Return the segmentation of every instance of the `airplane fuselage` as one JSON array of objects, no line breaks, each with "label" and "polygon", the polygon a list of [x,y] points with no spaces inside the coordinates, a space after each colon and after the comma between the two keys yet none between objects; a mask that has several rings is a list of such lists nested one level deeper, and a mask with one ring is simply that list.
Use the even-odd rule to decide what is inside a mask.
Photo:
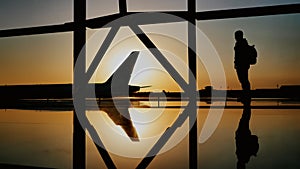
[{"label": "airplane fuselage", "polygon": [[[10,85],[0,86],[0,99],[2,100],[21,99],[62,99],[71,98],[73,97],[72,92],[72,88],[73,90],[72,84],[43,84],[41,85]],[[88,84],[86,88],[86,98],[105,98],[112,97],[111,94],[111,88],[109,84],[103,83],[98,83],[94,84]],[[140,86],[133,86],[129,85],[128,88],[129,89],[128,94],[130,94],[136,92],[140,90]],[[121,95],[118,96],[122,96],[122,93]]]}]

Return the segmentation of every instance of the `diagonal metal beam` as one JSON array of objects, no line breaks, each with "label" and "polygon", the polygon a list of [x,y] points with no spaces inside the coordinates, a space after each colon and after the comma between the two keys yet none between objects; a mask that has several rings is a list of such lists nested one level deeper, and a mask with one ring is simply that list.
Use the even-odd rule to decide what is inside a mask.
[{"label": "diagonal metal beam", "polygon": [[86,78],[85,80],[87,84],[96,70],[105,53],[107,52],[107,50],[112,42],[120,27],[119,26],[115,26],[111,28],[103,43],[102,44],[93,60],[88,68],[87,72],[86,73]]},{"label": "diagonal metal beam", "polygon": [[68,23],[69,24],[62,24],[45,26],[31,27],[25,28],[21,28],[4,30],[0,30],[0,37],[9,37],[18,36],[35,35],[40,34],[57,33],[66,32],[75,30],[74,23],[73,21],[72,24]]},{"label": "diagonal metal beam", "polygon": [[[265,16],[270,15],[289,14],[296,13],[300,13],[300,4],[290,4],[286,5],[278,5],[258,7],[241,8],[235,9],[218,10],[208,11],[195,12],[193,16],[187,11],[162,11],[162,13],[173,15],[179,17],[179,18],[175,20],[172,18],[164,19],[166,18],[154,18],[151,20],[139,20],[135,23],[138,25],[156,24],[163,23],[178,22],[182,22],[194,18],[197,20],[206,20],[225,19],[245,17]],[[120,14],[115,14],[107,16],[99,17],[87,20],[86,26],[90,28],[111,27],[108,23],[121,17],[128,16],[134,14],[138,14],[142,12],[127,12]],[[158,12],[146,12],[150,15]],[[125,24],[121,26],[129,26]]]},{"label": "diagonal metal beam", "polygon": [[[145,158],[140,162],[136,168],[137,169],[142,169],[147,168],[147,167],[152,161],[163,147],[178,128],[182,126],[182,125],[189,116],[189,113],[191,104],[189,103],[186,109],[183,111],[172,125],[171,127],[167,128],[165,132],[163,134],[151,149],[147,154]],[[193,108],[193,105],[192,106]]]},{"label": "diagonal metal beam", "polygon": [[130,27],[136,35],[147,48],[160,63],[168,72],[171,76],[178,84],[181,88],[182,90],[186,91],[190,90],[188,89],[188,85],[187,83],[172,65],[164,56],[161,52],[150,39],[143,31],[138,25],[130,25]]},{"label": "diagonal metal beam", "polygon": [[197,12],[196,17],[197,20],[207,20],[226,19],[235,18],[248,17],[265,16],[270,15],[289,14],[296,13],[300,13],[300,4],[289,4],[287,5],[277,5],[271,6],[255,7],[243,8],[233,9],[221,10],[211,11]]},{"label": "diagonal metal beam", "polygon": [[114,169],[116,169],[116,167],[110,155],[106,149],[103,143],[96,130],[94,126],[90,124],[89,120],[86,118],[84,118],[86,126],[87,124],[86,128],[90,134],[92,140],[96,146],[96,147],[102,158],[107,168]]},{"label": "diagonal metal beam", "polygon": [[[228,19],[233,18],[248,17],[265,16],[272,15],[287,14],[300,13],[300,3],[297,4],[279,5],[259,7],[239,8],[235,9],[218,10],[198,12],[197,11],[196,16],[190,16],[195,18],[198,20],[205,20]],[[0,37],[5,37],[20,36],[40,34],[53,33],[73,31],[76,29],[77,25],[74,24],[74,22],[67,22],[69,23],[54,25],[23,28],[21,28],[4,30],[0,30]],[[127,16],[142,12],[127,12],[125,13],[120,13],[89,19],[81,23],[86,25],[86,27],[94,29],[94,28],[109,27],[108,23],[121,17]],[[187,11],[163,11],[161,12],[181,17],[176,20],[167,20],[159,18],[154,18],[150,21],[142,20],[144,21],[139,21],[138,25],[154,24],[163,23],[178,22],[182,22],[188,20],[189,16]],[[121,26],[129,26],[125,24]]]}]

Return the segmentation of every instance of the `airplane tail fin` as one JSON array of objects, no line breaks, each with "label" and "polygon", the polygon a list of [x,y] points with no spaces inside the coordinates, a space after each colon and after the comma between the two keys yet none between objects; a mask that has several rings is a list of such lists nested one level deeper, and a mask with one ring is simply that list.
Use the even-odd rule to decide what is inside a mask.
[{"label": "airplane tail fin", "polygon": [[111,83],[112,81],[113,80],[117,82],[119,82],[124,85],[128,85],[129,82],[131,77],[132,72],[138,56],[139,55],[139,51],[134,51],[130,53],[130,54],[127,58],[117,69],[109,78],[105,83]]},{"label": "airplane tail fin", "polygon": [[138,57],[139,53],[138,51],[133,51],[126,59],[117,69],[112,75],[105,83],[112,87],[111,88],[112,95],[124,95],[128,94],[129,88],[129,83],[133,69]]}]

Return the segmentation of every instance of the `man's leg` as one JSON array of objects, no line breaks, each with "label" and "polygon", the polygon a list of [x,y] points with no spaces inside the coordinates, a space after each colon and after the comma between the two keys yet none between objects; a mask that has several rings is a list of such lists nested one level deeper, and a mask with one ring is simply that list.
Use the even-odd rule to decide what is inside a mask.
[{"label": "man's leg", "polygon": [[243,68],[241,69],[237,69],[237,72],[238,78],[242,86],[242,89],[246,91],[250,91],[250,83],[248,77],[248,70],[247,68]]},{"label": "man's leg", "polygon": [[250,95],[250,83],[248,77],[248,70],[247,68],[243,68],[241,69],[237,69],[237,72],[238,78],[242,86],[243,92],[242,91],[241,101],[245,103],[246,102],[250,101],[251,96]]}]

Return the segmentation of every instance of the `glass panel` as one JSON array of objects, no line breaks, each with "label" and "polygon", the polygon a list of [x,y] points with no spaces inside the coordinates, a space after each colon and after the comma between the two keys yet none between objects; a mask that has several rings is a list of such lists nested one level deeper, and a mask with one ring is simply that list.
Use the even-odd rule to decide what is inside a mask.
[{"label": "glass panel", "polygon": [[232,0],[197,0],[197,11],[202,11],[215,10],[226,9],[243,8],[250,7],[267,6],[276,5],[287,4],[300,3],[300,1],[298,0],[273,0],[255,1],[250,1]]},{"label": "glass panel", "polygon": [[[21,166],[28,166],[52,168],[71,168],[72,160],[72,112],[64,111],[48,111],[26,110],[8,110],[0,109],[0,134],[1,138],[0,143],[0,168],[3,164],[8,165],[16,165],[16,168],[21,168]],[[13,167],[3,167],[6,168],[15,168]]]},{"label": "glass panel", "polygon": [[71,83],[72,81],[72,34],[70,33],[62,33],[58,34],[53,34],[29,36],[25,36],[8,38],[0,38],[0,85],[19,84],[41,84],[50,83],[54,84],[59,83]]},{"label": "glass panel", "polygon": [[55,24],[68,22],[72,21],[73,16],[73,0],[45,0],[41,1],[33,0],[17,0],[9,1],[11,0],[0,1],[0,20],[1,22],[0,29],[18,28],[23,27],[27,27],[45,25]]},{"label": "glass panel", "polygon": [[[240,85],[238,81],[234,67],[234,50],[233,48],[235,44],[234,36],[234,32],[239,29],[243,30],[244,36],[250,45],[254,45],[258,52],[257,64],[252,66],[249,71],[250,75],[250,80],[252,89],[263,88],[276,88],[282,85],[292,84],[293,85],[300,84],[300,70],[299,66],[300,62],[299,55],[300,52],[299,45],[300,36],[298,32],[300,28],[300,23],[298,22],[300,18],[300,14],[292,14],[288,15],[281,15],[260,17],[256,17],[233,19],[229,19],[210,21],[198,21],[198,28],[211,40],[219,55],[223,63],[227,79],[227,87],[230,89],[239,89]],[[205,87],[209,83],[208,79],[203,78],[200,70],[199,74],[199,78],[201,88]],[[199,41],[197,46],[201,46],[201,41]]]},{"label": "glass panel", "polygon": [[183,10],[187,10],[187,4],[185,0],[175,0],[177,1],[171,0],[150,0],[152,1],[146,0],[127,0],[128,4],[128,9],[131,11],[170,11]]},{"label": "glass panel", "polygon": [[87,18],[93,18],[101,16],[108,15],[112,14],[117,13],[119,12],[118,1],[119,0],[87,0]]}]

